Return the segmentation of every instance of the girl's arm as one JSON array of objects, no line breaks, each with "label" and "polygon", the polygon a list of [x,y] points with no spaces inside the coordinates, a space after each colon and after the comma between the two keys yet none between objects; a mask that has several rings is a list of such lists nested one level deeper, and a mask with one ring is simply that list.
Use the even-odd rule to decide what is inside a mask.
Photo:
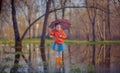
[{"label": "girl's arm", "polygon": [[51,30],[50,35],[49,34],[50,38],[52,38],[54,37],[54,30]]},{"label": "girl's arm", "polygon": [[50,38],[53,38],[55,36],[49,35]]},{"label": "girl's arm", "polygon": [[63,31],[61,36],[59,36],[63,39],[66,39],[67,37],[67,36],[64,31]]}]

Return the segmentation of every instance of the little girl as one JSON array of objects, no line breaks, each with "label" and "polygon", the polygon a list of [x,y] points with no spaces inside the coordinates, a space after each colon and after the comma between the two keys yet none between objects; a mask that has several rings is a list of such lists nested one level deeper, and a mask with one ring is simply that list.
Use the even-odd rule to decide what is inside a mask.
[{"label": "little girl", "polygon": [[57,52],[56,61],[56,66],[60,67],[61,65],[62,67],[62,56],[61,52],[65,50],[66,49],[66,45],[64,43],[64,39],[67,37],[63,30],[62,30],[60,22],[55,24],[55,29],[53,29],[50,33],[50,37],[53,37],[54,38],[54,42],[51,47],[53,50]]}]

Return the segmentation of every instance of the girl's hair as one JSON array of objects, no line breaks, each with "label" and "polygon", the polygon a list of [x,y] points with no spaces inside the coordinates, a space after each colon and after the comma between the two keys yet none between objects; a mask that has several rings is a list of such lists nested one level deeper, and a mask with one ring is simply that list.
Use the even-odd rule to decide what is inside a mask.
[{"label": "girl's hair", "polygon": [[55,24],[55,28],[57,25],[62,25],[60,23],[62,22],[56,22]]}]

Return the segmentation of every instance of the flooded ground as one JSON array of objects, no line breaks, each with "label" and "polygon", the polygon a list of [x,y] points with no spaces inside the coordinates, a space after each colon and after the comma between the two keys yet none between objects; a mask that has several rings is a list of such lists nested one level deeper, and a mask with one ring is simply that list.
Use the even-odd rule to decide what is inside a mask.
[{"label": "flooded ground", "polygon": [[[92,45],[78,45],[72,44],[74,45],[68,45],[68,49],[63,52],[64,62],[64,69],[62,68],[65,73],[89,73],[90,70],[91,72],[92,73],[106,73],[106,71],[107,69],[103,67],[103,61],[104,55],[105,45],[96,45],[96,63],[95,70],[93,67],[91,63],[92,55]],[[39,47],[39,44],[23,44],[23,45],[22,49],[25,56],[29,62],[31,64],[27,64],[23,58],[21,55],[19,70],[20,73],[43,73],[43,64],[41,59],[41,55]],[[0,44],[0,73],[10,73],[10,69],[12,68],[14,61],[14,57],[15,53],[14,50],[14,46],[13,46],[9,44]],[[110,73],[120,73],[120,56],[119,51],[120,53],[120,45],[114,45],[116,44],[112,45],[111,46],[111,56],[110,61],[111,59],[110,69]],[[46,55],[48,63],[47,62],[48,68],[48,73],[55,73],[55,57],[56,53],[52,50],[49,48],[50,44],[48,45],[46,45]],[[31,49],[31,56],[29,59],[29,49]]]}]

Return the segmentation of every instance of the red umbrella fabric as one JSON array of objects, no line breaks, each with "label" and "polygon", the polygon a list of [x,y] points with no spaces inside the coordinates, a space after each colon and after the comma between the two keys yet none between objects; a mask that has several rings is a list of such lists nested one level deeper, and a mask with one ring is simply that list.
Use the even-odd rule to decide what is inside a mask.
[{"label": "red umbrella fabric", "polygon": [[67,19],[59,19],[57,20],[56,20],[52,22],[51,23],[49,26],[49,28],[53,29],[57,23],[61,24],[62,29],[64,30],[69,29],[71,24],[70,23]]}]

